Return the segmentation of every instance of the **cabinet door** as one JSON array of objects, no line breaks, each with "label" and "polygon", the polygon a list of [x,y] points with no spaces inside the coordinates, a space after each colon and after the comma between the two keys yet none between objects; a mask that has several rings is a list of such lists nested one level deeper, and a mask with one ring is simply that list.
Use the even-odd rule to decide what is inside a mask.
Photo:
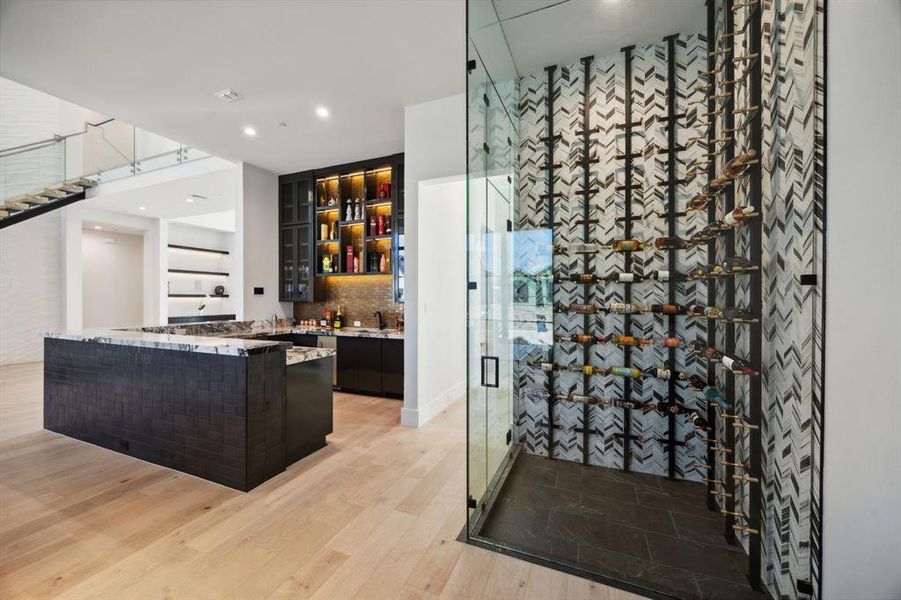
[{"label": "cabinet door", "polygon": [[318,343],[317,336],[313,335],[305,334],[292,334],[292,338],[291,340],[295,346],[298,346],[314,348],[317,347]]},{"label": "cabinet door", "polygon": [[404,391],[404,344],[403,340],[397,340],[390,339],[386,340],[382,340],[382,387],[383,393],[393,395],[402,396]]},{"label": "cabinet door", "polygon": [[337,345],[336,351],[337,357],[337,386],[342,389],[348,389],[352,390],[358,388],[357,347],[355,338],[342,337],[338,336],[336,341]]},{"label": "cabinet door", "polygon": [[357,388],[360,392],[378,395],[382,393],[382,340],[375,338],[357,338],[353,340],[357,348],[357,355],[358,379]]}]

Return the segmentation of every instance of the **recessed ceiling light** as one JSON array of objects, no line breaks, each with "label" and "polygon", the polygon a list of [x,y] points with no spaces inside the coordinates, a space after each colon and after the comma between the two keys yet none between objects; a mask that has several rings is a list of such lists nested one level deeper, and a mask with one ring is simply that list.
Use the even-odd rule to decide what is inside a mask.
[{"label": "recessed ceiling light", "polygon": [[189,203],[193,203],[194,202],[194,198],[189,196],[185,198],[185,201]]},{"label": "recessed ceiling light", "polygon": [[95,225],[92,227],[96,230],[100,230],[103,228],[99,225]]},{"label": "recessed ceiling light", "polygon": [[140,206],[137,208],[141,211],[146,211],[146,207],[142,206]]},{"label": "recessed ceiling light", "polygon": [[248,126],[243,129],[245,135],[252,137],[257,135],[257,134],[256,130],[252,127]]},{"label": "recessed ceiling light", "polygon": [[329,112],[327,108],[323,106],[318,106],[315,111],[317,115],[321,118],[326,118],[329,116]]}]

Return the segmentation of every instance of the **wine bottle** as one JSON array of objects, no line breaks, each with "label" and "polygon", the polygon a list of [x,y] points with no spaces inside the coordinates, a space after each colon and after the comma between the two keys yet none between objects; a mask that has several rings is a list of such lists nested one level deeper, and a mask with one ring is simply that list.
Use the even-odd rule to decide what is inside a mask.
[{"label": "wine bottle", "polygon": [[700,415],[697,411],[693,411],[688,414],[688,420],[692,423],[695,428],[703,430],[709,430],[709,424],[704,417]]},{"label": "wine bottle", "polygon": [[333,327],[336,329],[340,329],[343,327],[344,319],[341,307],[339,304],[336,315],[335,315]]},{"label": "wine bottle", "polygon": [[718,315],[718,318],[725,320],[750,320],[753,318],[749,310],[741,308],[732,307],[723,309]]},{"label": "wine bottle", "polygon": [[689,348],[695,353],[700,355],[709,360],[718,361],[724,356],[719,351],[700,342],[693,341],[689,343]]},{"label": "wine bottle", "polygon": [[555,370],[559,370],[557,366],[550,362],[534,361],[528,363],[527,362],[528,366],[536,368],[546,372],[550,372]]},{"label": "wine bottle", "polygon": [[713,306],[707,306],[696,304],[692,304],[687,307],[687,314],[693,316],[698,316],[710,318],[715,318],[719,316],[723,309]]},{"label": "wine bottle", "polygon": [[626,303],[612,303],[607,306],[607,311],[617,314],[634,314],[643,312],[643,307],[637,305]]},{"label": "wine bottle", "polygon": [[650,307],[650,312],[655,313],[677,315],[686,314],[687,310],[685,306],[678,304],[652,304]]},{"label": "wine bottle", "polygon": [[604,368],[598,367],[588,364],[582,365],[570,365],[567,370],[573,372],[580,372],[586,375],[599,375],[604,374],[605,370]]},{"label": "wine bottle", "polygon": [[721,192],[732,183],[733,179],[724,175],[715,178],[708,183],[705,190],[708,194],[715,194]]},{"label": "wine bottle", "polygon": [[643,279],[641,275],[631,272],[616,272],[604,278],[606,282],[632,283],[641,282]]},{"label": "wine bottle", "polygon": [[554,336],[554,340],[560,342],[570,342],[585,345],[589,345],[600,342],[596,336],[585,334],[574,334],[569,336]]},{"label": "wine bottle", "polygon": [[679,238],[660,237],[655,240],[654,244],[656,248],[661,250],[676,249],[683,249],[687,248],[691,245],[690,241]]},{"label": "wine bottle", "polygon": [[609,338],[609,342],[616,345],[637,347],[644,345],[650,345],[653,341],[649,339],[644,339],[632,336],[614,335]]},{"label": "wine bottle", "polygon": [[623,240],[618,240],[613,242],[610,249],[615,252],[629,252],[641,250],[643,248],[648,245],[648,243],[633,239],[627,239]]},{"label": "wine bottle", "polygon": [[704,265],[700,265],[693,268],[688,272],[688,279],[693,280],[707,278],[710,274],[710,268]]},{"label": "wine bottle", "polygon": [[706,207],[710,199],[704,192],[700,192],[687,201],[686,210],[702,210]]},{"label": "wine bottle", "polygon": [[552,245],[552,253],[565,255],[567,254],[590,253],[599,253],[603,247],[601,244],[593,243],[578,243],[576,244],[571,244],[567,246],[561,245]]},{"label": "wine bottle", "polygon": [[596,306],[587,304],[571,304],[568,306],[558,303],[554,305],[554,312],[561,313],[593,314],[597,314],[599,311]]},{"label": "wine bottle", "polygon": [[667,270],[657,270],[649,272],[651,273],[644,278],[647,279],[661,281],[680,281],[685,279],[685,277]]},{"label": "wine bottle", "polygon": [[748,169],[750,165],[756,162],[756,151],[752,149],[736,156],[725,164],[723,168],[723,175],[734,179],[740,177]]},{"label": "wine bottle", "polygon": [[729,227],[733,227],[748,219],[753,215],[754,207],[750,205],[746,206],[738,206],[724,216],[722,222]]},{"label": "wine bottle", "polygon": [[722,268],[725,273],[733,273],[746,271],[754,269],[756,267],[749,259],[741,257],[727,257],[722,263]]},{"label": "wine bottle", "polygon": [[642,378],[642,373],[639,369],[630,367],[610,367],[607,371],[608,374],[617,376],[621,377],[634,378]]},{"label": "wine bottle", "polygon": [[672,348],[679,347],[683,344],[683,340],[679,338],[675,337],[664,337],[662,341],[662,346]]},{"label": "wine bottle", "polygon": [[651,367],[653,368],[648,368],[643,371],[644,376],[653,378],[669,380],[687,380],[689,376],[687,374],[667,368],[657,367]]},{"label": "wine bottle", "polygon": [[688,377],[687,381],[689,386],[697,390],[702,390],[709,384],[699,376],[694,374],[693,374]]},{"label": "wine bottle", "polygon": [[665,400],[660,400],[657,404],[656,409],[665,414],[680,414],[685,412],[685,407],[673,401]]},{"label": "wine bottle", "polygon": [[721,362],[725,368],[736,373],[747,375],[758,375],[757,371],[753,369],[748,361],[740,358],[731,357],[726,355],[721,355]]},{"label": "wine bottle", "polygon": [[722,410],[727,411],[731,409],[731,406],[721,392],[717,388],[708,385],[703,388],[703,394],[706,400],[710,403],[717,404]]},{"label": "wine bottle", "polygon": [[554,275],[554,282],[568,282],[589,283],[587,284],[602,282],[602,278],[592,273],[575,273],[577,274],[563,275]]}]

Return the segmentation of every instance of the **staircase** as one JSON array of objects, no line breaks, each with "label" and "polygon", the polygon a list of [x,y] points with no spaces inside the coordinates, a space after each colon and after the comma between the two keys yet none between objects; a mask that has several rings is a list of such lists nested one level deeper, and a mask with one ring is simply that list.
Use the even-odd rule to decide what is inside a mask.
[{"label": "staircase", "polygon": [[17,195],[0,203],[0,229],[4,228],[55,209],[63,207],[85,198],[86,190],[95,186],[96,182],[85,177],[77,177],[43,189],[37,192]]}]

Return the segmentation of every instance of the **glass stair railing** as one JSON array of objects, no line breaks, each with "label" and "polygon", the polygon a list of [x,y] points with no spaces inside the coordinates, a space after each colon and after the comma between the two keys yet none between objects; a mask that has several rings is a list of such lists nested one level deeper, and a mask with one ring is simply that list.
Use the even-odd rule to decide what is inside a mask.
[{"label": "glass stair railing", "polygon": [[109,119],[98,123],[87,123],[84,130],[6,149],[0,151],[0,229],[85,198],[85,190],[101,183],[178,165],[211,156],[199,149],[178,143],[153,133],[114,119]]}]

